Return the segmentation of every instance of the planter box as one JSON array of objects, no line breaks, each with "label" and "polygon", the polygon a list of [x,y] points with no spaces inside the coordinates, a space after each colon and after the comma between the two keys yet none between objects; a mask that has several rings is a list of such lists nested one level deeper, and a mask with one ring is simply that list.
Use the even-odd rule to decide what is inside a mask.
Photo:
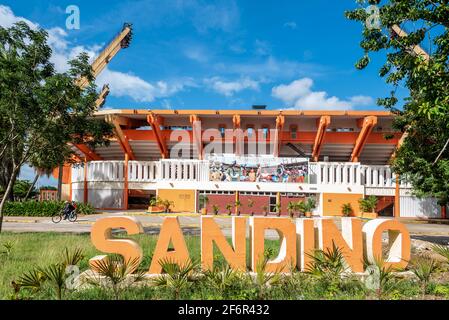
[{"label": "planter box", "polygon": [[378,214],[374,212],[375,213],[371,212],[364,212],[361,214],[362,218],[375,219],[378,217]]},{"label": "planter box", "polygon": [[151,214],[160,213],[165,213],[165,208],[163,207],[154,206],[150,206],[149,208],[148,206],[148,213],[153,213]]}]

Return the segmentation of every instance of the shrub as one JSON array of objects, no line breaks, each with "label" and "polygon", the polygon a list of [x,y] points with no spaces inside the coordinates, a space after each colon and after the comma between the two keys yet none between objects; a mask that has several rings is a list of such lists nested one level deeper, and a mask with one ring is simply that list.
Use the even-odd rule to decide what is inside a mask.
[{"label": "shrub", "polygon": [[359,201],[359,205],[360,209],[362,212],[367,213],[374,212],[376,208],[378,200],[376,196],[370,196],[362,200],[361,198]]},{"label": "shrub", "polygon": [[227,212],[228,210],[228,214],[229,216],[232,215],[232,208],[233,208],[232,204],[227,204],[226,207]]},{"label": "shrub", "polygon": [[446,259],[446,263],[449,263],[449,246],[438,245],[434,245],[433,247],[432,245],[432,250],[438,254]]},{"label": "shrub", "polygon": [[435,261],[429,257],[425,257],[419,256],[412,261],[412,265],[411,270],[419,280],[421,284],[422,296],[425,296],[428,283],[431,279],[433,273],[437,272],[437,265]]},{"label": "shrub", "polygon": [[95,214],[96,210],[95,209],[91,204],[87,203],[88,204],[82,203],[77,203],[77,210],[78,214],[83,215],[88,215]]},{"label": "shrub", "polygon": [[[41,217],[50,217],[59,213],[63,209],[64,205],[64,201],[48,201],[38,202],[30,200],[31,201],[17,202],[6,202],[4,212],[4,216],[18,216]],[[95,214],[95,209],[89,204],[77,203],[77,210],[78,214],[86,215]]]},{"label": "shrub", "polygon": [[344,217],[348,217],[352,215],[353,214],[353,210],[351,204],[349,203],[345,203],[347,204],[343,204],[341,208],[342,209],[342,213]]}]

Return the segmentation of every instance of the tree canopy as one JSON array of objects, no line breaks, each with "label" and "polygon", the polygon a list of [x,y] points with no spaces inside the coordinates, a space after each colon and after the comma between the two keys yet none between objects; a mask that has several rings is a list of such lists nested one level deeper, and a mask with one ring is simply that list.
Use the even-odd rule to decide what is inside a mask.
[{"label": "tree canopy", "polygon": [[[393,89],[390,96],[377,99],[378,103],[397,115],[394,124],[395,128],[405,133],[402,145],[398,149],[392,162],[392,166],[395,172],[404,176],[412,183],[415,193],[420,196],[429,196],[436,197],[441,205],[449,204],[449,148],[447,144],[449,137],[449,80],[448,65],[449,43],[449,5],[447,0],[419,0],[359,1],[360,8],[346,12],[346,18],[363,23],[361,47],[365,53],[356,64],[357,69],[364,69],[369,65],[371,52],[384,52],[386,57],[385,62],[378,73]],[[398,86],[406,87],[410,93],[401,106],[395,94]],[[405,29],[408,35],[399,36],[390,30],[396,25]],[[428,54],[428,58],[424,55],[416,52],[416,46],[420,46]],[[369,19],[378,19],[378,24],[375,28]],[[378,16],[373,16],[373,9],[378,9]],[[365,9],[370,6],[370,10]]]},{"label": "tree canopy", "polygon": [[[112,134],[112,127],[103,120],[94,119],[93,115],[96,110],[95,102],[98,96],[87,54],[83,53],[76,58],[68,62],[69,69],[62,73],[57,72],[50,60],[52,51],[47,42],[48,34],[44,29],[33,29],[24,22],[19,22],[9,28],[0,28],[0,158],[2,165],[2,180],[5,194],[0,205],[0,231],[1,229],[2,208],[22,165],[28,163],[36,168],[41,168],[45,171],[71,160],[73,153],[69,143],[83,143],[92,147],[107,143]],[[91,83],[83,89],[76,85],[76,80],[85,76]]]}]

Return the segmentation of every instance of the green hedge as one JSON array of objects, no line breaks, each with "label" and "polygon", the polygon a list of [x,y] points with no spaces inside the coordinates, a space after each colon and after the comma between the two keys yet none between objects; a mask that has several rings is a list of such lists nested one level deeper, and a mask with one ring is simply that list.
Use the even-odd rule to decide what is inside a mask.
[{"label": "green hedge", "polygon": [[[64,205],[64,201],[48,201],[38,202],[30,200],[31,201],[19,202],[6,202],[4,210],[4,216],[19,216],[42,217],[50,217],[58,213],[63,209]],[[85,215],[95,214],[95,209],[89,204],[77,203],[77,210],[78,214]]]}]

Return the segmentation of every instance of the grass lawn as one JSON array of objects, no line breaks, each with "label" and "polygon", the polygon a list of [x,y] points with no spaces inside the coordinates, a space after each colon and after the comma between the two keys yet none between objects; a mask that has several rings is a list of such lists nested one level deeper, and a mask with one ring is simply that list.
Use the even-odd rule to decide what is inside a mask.
[{"label": "grass lawn", "polygon": [[[4,232],[0,234],[0,252],[5,251],[4,243],[12,243],[13,247],[9,256],[4,253],[0,255],[0,299],[8,298],[12,291],[11,281],[16,279],[25,272],[30,271],[33,267],[40,266],[46,266],[60,261],[60,256],[64,248],[74,249],[75,248],[81,248],[85,256],[79,266],[81,271],[88,269],[88,262],[90,258],[103,253],[96,250],[91,243],[90,236],[86,235],[51,233],[12,233]],[[125,237],[135,240],[141,247],[144,253],[144,258],[140,268],[148,269],[150,265],[152,253],[156,245],[157,236],[153,235],[143,235],[129,236]],[[184,236],[192,259],[200,259],[200,238],[197,236]],[[274,241],[266,240],[266,246],[273,254],[277,254],[278,250],[278,241]],[[220,263],[223,259],[220,253],[216,250],[216,261]]]},{"label": "grass lawn", "polygon": [[[422,291],[422,284],[416,279],[397,279],[393,277],[383,286],[382,297],[378,292],[368,289],[356,276],[331,278],[326,272],[320,276],[297,272],[290,276],[279,276],[275,282],[270,282],[268,275],[264,274],[253,279],[246,274],[236,274],[225,277],[203,273],[203,277],[197,278],[186,283],[178,282],[179,288],[167,286],[141,286],[126,288],[120,292],[120,299],[192,299],[197,300],[214,299],[247,300],[266,299],[379,299],[449,299],[448,271],[446,266],[444,271],[437,271],[427,286],[425,295]],[[55,288],[46,282],[39,291],[21,290],[19,295],[13,295],[14,291],[11,282],[36,267],[47,267],[52,264],[61,262],[61,253],[66,248],[72,249],[79,248],[83,250],[84,258],[79,264],[81,272],[87,270],[89,259],[101,253],[92,246],[89,235],[83,235],[52,233],[6,233],[0,234],[0,299],[55,299]],[[111,299],[118,298],[109,288],[93,287],[87,290],[77,291],[64,290],[62,299]],[[154,235],[127,236],[133,239],[143,248],[144,258],[140,268],[148,271],[157,239]],[[190,255],[193,260],[200,258],[200,238],[196,236],[185,236]],[[271,258],[277,255],[279,248],[279,241],[266,240],[266,251]],[[217,265],[223,262],[223,258],[219,252],[215,251]],[[9,253],[5,252],[9,243],[13,245]]]}]

